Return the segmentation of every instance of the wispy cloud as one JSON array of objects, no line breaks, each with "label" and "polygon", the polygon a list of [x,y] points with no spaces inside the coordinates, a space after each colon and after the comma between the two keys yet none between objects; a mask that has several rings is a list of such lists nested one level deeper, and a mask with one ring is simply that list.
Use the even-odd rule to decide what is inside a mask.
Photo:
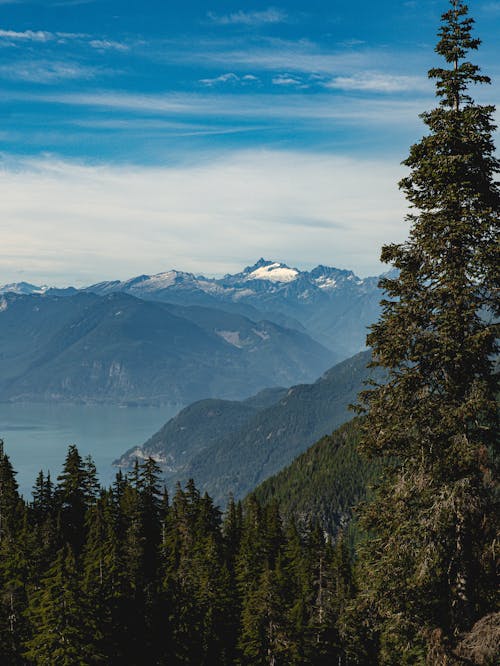
[{"label": "wispy cloud", "polygon": [[[147,168],[139,167],[87,166],[66,161],[48,160],[0,164],[0,229],[3,253],[0,282],[14,280],[20,265],[34,282],[41,264],[50,281],[71,281],[79,277],[88,282],[103,278],[125,277],[144,272],[156,272],[174,267],[197,271],[233,271],[263,255],[283,257],[295,265],[320,262],[353,268],[363,274],[378,272],[378,247],[389,239],[403,240],[405,205],[396,185],[403,169],[392,161],[347,158],[338,155],[263,150],[239,152],[178,167]],[[363,186],[363,197],[359,197],[360,182]]]},{"label": "wispy cloud", "polygon": [[246,45],[233,39],[224,44],[207,42],[197,49],[177,47],[177,52],[172,56],[181,62],[195,63],[201,66],[216,66],[251,70],[252,72],[265,70],[274,72],[319,73],[331,75],[336,72],[350,72],[364,70],[374,66],[375,61],[379,67],[393,65],[393,56],[385,51],[376,51],[368,49],[345,49],[332,52],[325,51],[307,40],[295,40],[270,39]]},{"label": "wispy cloud", "polygon": [[111,40],[101,39],[93,39],[89,41],[89,45],[93,48],[97,50],[104,51],[128,51],[130,47],[126,44],[119,42]]},{"label": "wispy cloud", "polygon": [[0,39],[6,39],[12,41],[21,41],[44,42],[50,41],[55,38],[54,33],[40,30],[33,31],[33,30],[20,31],[0,29]]},{"label": "wispy cloud", "polygon": [[64,44],[68,42],[76,42],[82,44],[88,45],[94,49],[104,51],[128,51],[130,47],[126,43],[104,38],[99,38],[83,33],[55,32],[44,30],[29,30],[21,31],[0,29],[0,44],[2,41],[10,43],[25,42],[45,43],[56,42],[60,44]]},{"label": "wispy cloud", "polygon": [[41,61],[28,60],[24,61],[20,61],[6,65],[0,65],[0,78],[45,84],[55,83],[60,81],[78,79],[92,79],[98,74],[106,73],[106,70],[73,62]]},{"label": "wispy cloud", "polygon": [[241,84],[246,85],[260,81],[257,76],[246,74],[248,75],[239,76],[234,73],[225,73],[213,78],[208,78],[200,79],[200,83],[206,86],[211,87],[219,85],[230,84]]},{"label": "wispy cloud", "polygon": [[[25,94],[15,91],[7,91],[1,96],[5,99],[22,99],[27,101],[63,104],[70,106],[124,111],[142,116],[159,116],[178,119],[210,117],[225,120],[232,118],[265,121],[285,122],[290,119],[346,123],[352,125],[383,125],[400,126],[419,125],[418,115],[425,107],[426,100],[370,99],[369,104],[360,104],[359,97],[339,96],[334,100],[330,92],[317,93],[313,96],[291,93],[281,95],[257,94],[246,96],[243,104],[241,95],[229,93],[223,95],[186,93],[180,94],[175,93],[151,95],[111,91],[77,93]],[[428,101],[429,107],[434,103],[431,96]]]},{"label": "wispy cloud", "polygon": [[432,89],[432,85],[424,77],[394,75],[385,73],[371,72],[367,72],[350,76],[338,76],[322,84],[327,88],[351,91],[390,93],[408,91],[428,92]]},{"label": "wispy cloud", "polygon": [[280,9],[271,7],[264,10],[256,11],[247,11],[241,10],[229,14],[219,15],[213,12],[209,12],[207,16],[212,23],[220,25],[234,25],[257,26],[265,24],[271,24],[282,23],[286,21],[288,17],[287,13]]},{"label": "wispy cloud", "polygon": [[296,77],[291,76],[287,74],[281,74],[272,78],[272,82],[274,85],[288,87],[286,86],[290,86],[294,87],[303,85],[303,81]]}]

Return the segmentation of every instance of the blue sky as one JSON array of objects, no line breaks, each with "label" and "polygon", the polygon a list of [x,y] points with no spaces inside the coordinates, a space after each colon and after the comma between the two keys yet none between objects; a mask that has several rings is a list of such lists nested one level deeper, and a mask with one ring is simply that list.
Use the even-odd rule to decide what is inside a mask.
[{"label": "blue sky", "polygon": [[[447,0],[360,2],[337,1],[233,2],[76,0],[0,1],[0,95],[2,107],[0,182],[0,282],[22,279],[59,284],[76,283],[176,268],[209,272],[232,271],[263,255],[303,267],[320,263],[352,268],[362,274],[377,272],[380,243],[405,238],[404,203],[395,186],[409,145],[423,134],[418,113],[433,106],[433,90],[425,72],[438,61],[433,51],[440,13],[448,8]],[[470,5],[483,44],[474,58],[494,80],[494,85],[477,93],[479,99],[498,103],[500,2],[473,0]]]}]

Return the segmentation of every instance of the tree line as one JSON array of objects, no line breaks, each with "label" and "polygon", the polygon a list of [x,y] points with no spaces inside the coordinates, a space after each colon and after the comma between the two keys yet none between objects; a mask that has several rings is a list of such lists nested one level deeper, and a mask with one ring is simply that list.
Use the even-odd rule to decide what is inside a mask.
[{"label": "tree line", "polygon": [[349,551],[341,537],[333,545],[317,523],[299,531],[292,520],[283,525],[276,503],[263,506],[252,496],[244,505],[230,501],[224,516],[207,495],[201,495],[191,480],[184,489],[178,486],[171,500],[162,486],[160,470],[153,458],[137,464],[129,475],[118,473],[110,489],[100,488],[92,459],[82,459],[76,447],[70,446],[62,472],[55,483],[41,472],[36,480],[31,503],[20,498],[11,462],[1,446],[0,457],[0,662],[6,664],[66,665],[111,664],[221,664],[313,664],[348,663],[350,651],[363,647],[349,646],[346,609],[356,590]]}]

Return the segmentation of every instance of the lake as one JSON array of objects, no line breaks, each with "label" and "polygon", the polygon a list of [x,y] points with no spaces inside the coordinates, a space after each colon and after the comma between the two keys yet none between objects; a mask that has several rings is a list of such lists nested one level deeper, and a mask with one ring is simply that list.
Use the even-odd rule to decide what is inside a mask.
[{"label": "lake", "polygon": [[38,473],[42,468],[45,474],[49,470],[54,481],[60,472],[69,444],[75,444],[83,457],[91,454],[97,466],[101,483],[107,485],[112,481],[117,470],[110,465],[118,456],[133,446],[142,444],[168,420],[180,410],[182,406],[144,407],[131,407],[80,405],[14,403],[0,403],[0,438],[4,440],[5,449],[17,474],[20,491],[27,499],[31,497],[31,490]]}]

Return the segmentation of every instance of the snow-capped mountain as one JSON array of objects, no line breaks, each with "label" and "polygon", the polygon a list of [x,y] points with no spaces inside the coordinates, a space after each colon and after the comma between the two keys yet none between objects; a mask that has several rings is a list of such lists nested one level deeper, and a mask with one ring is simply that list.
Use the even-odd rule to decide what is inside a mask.
[{"label": "snow-capped mountain", "polygon": [[[81,291],[104,295],[121,292],[146,300],[173,303],[179,305],[194,305],[218,308],[245,316],[255,321],[268,319],[280,325],[307,332],[310,336],[334,351],[339,360],[364,349],[367,327],[378,319],[381,293],[378,287],[378,277],[360,278],[351,271],[320,265],[310,271],[303,271],[280,262],[261,258],[254,265],[248,266],[239,273],[226,275],[221,278],[213,278],[182,271],[172,270],[154,275],[142,275],[123,281],[118,280],[98,283],[87,287]],[[0,287],[0,291],[16,291],[20,293],[43,293],[48,288],[22,284]]]},{"label": "snow-capped mountain", "polygon": [[20,282],[18,283],[12,283],[0,286],[0,294],[10,293],[14,293],[22,295],[39,294],[45,293],[49,287],[45,286],[36,286],[26,282]]}]

